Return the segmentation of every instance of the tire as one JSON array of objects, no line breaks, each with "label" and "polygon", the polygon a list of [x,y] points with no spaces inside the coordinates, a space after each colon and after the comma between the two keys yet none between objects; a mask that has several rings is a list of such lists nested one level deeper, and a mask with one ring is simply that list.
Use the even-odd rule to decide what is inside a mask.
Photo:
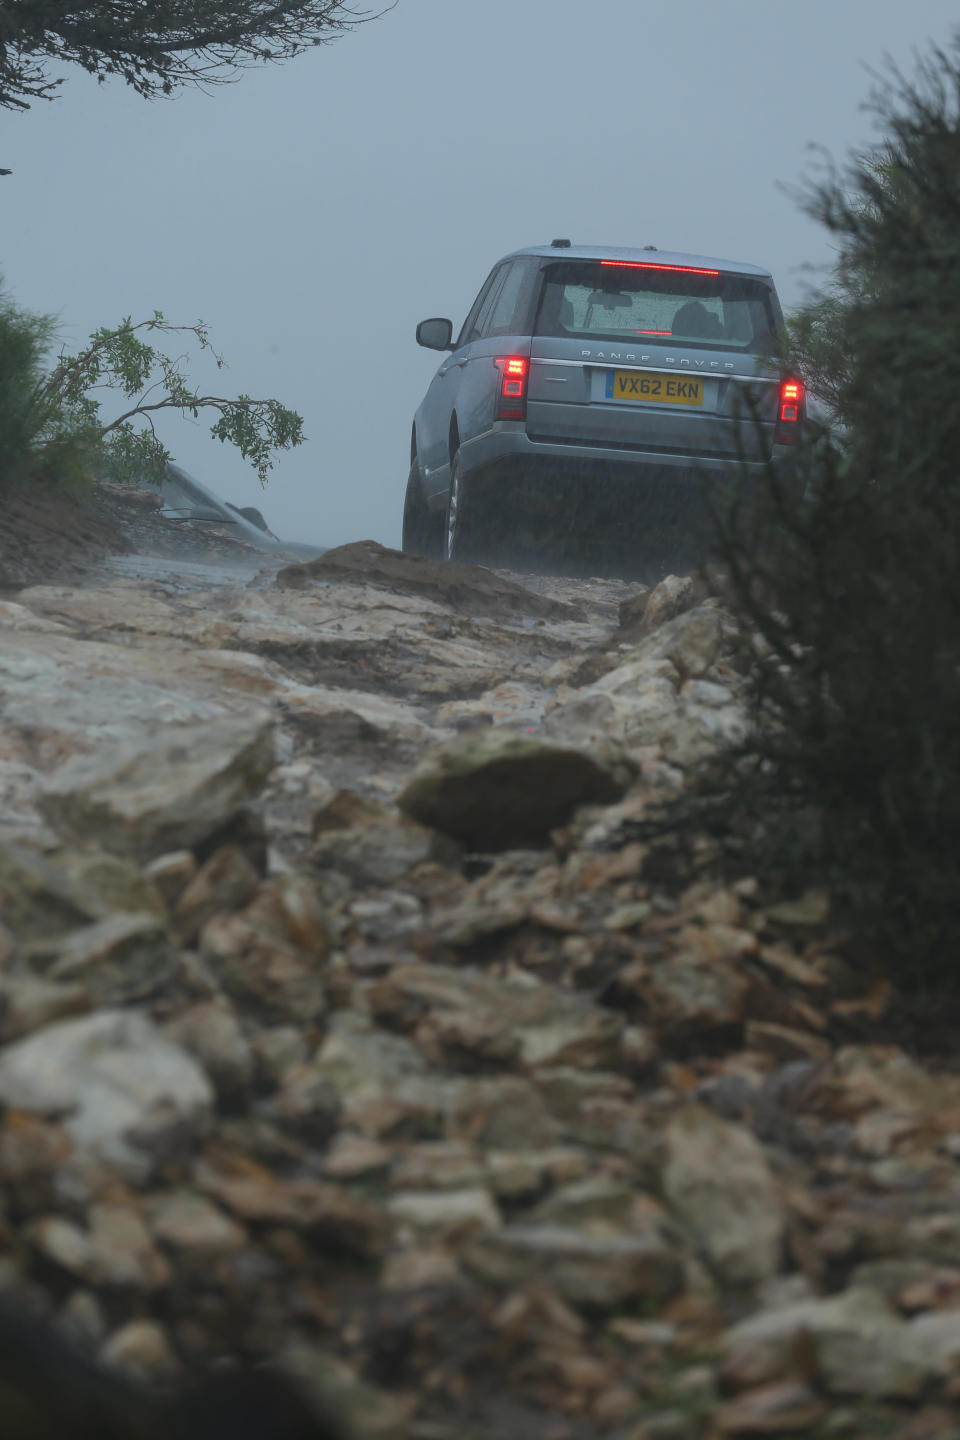
[{"label": "tire", "polygon": [[493,568],[522,568],[542,543],[543,520],[527,512],[524,487],[490,469],[468,477],[462,475],[459,451],[453,455],[450,470],[450,485],[444,533],[444,556],[448,561],[479,564]]},{"label": "tire", "polygon": [[401,549],[405,553],[418,555],[427,559],[440,559],[444,557],[445,515],[431,512],[424,496],[418,465],[414,461],[409,474],[405,497],[402,525]]},{"label": "tire", "polygon": [[465,483],[461,471],[460,455],[458,450],[452,458],[450,466],[450,482],[443,534],[443,556],[447,561],[465,563],[474,562],[481,558],[477,552],[476,524],[472,522],[468,501],[468,487]]}]

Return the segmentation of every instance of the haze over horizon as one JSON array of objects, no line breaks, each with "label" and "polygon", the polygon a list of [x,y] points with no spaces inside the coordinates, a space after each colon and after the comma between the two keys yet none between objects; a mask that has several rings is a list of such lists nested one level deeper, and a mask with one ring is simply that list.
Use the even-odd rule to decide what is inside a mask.
[{"label": "haze over horizon", "polygon": [[[18,305],[59,316],[62,341],[75,349],[94,328],[163,311],[170,322],[205,321],[230,368],[215,381],[224,394],[274,395],[304,414],[307,444],[278,458],[266,492],[236,452],[210,439],[208,421],[166,417],[162,434],[177,463],[236,505],[258,505],[281,537],[329,545],[364,537],[398,545],[412,416],[441,357],[415,346],[414,327],[426,315],[449,315],[458,327],[482,281],[500,254],[563,234],[583,243],[642,244],[768,265],[788,308],[830,260],[829,240],[785,191],[811,171],[810,145],[824,147],[838,162],[876,137],[863,103],[887,54],[909,75],[915,54],[948,41],[957,23],[956,0],[916,0],[908,7],[867,0],[811,0],[800,10],[747,0],[662,7],[633,0],[609,0],[587,24],[575,0],[494,0],[472,7],[445,0],[399,0],[395,7],[332,45],[278,66],[247,72],[233,85],[147,103],[117,81],[103,85],[72,69],[58,99],[7,120],[0,159],[15,172],[1,181],[0,273]],[[196,360],[188,368],[199,383],[213,384],[213,364]]]}]

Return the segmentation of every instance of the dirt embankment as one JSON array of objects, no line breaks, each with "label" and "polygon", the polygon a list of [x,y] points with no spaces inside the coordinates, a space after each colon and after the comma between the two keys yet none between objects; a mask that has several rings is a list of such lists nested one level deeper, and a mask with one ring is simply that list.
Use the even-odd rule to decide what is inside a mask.
[{"label": "dirt embankment", "polygon": [[956,1072],[879,1042],[895,998],[857,985],[834,951],[822,895],[773,905],[748,873],[725,885],[643,839],[643,819],[712,747],[745,724],[730,618],[682,577],[656,588],[440,568],[363,541],[293,569],[112,565],[0,599],[0,1144],[5,1286],[106,1367],[163,1391],[190,1373],[268,1362],[336,1400],[360,1435],[401,1440],[707,1440],[770,1434],[956,1440],[960,1418],[960,1085]]},{"label": "dirt embankment", "polygon": [[259,554],[223,528],[207,523],[176,520],[160,515],[160,496],[155,490],[103,484],[91,495],[72,496],[47,487],[6,486],[0,493],[0,591],[8,591],[39,583],[74,581],[93,575],[108,555],[140,553],[212,562]]}]

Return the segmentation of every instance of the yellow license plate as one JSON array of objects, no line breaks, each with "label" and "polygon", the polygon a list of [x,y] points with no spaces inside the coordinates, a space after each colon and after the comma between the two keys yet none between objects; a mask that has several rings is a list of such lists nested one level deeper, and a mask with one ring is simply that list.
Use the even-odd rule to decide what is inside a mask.
[{"label": "yellow license plate", "polygon": [[675,376],[619,370],[607,370],[606,376],[605,398],[609,400],[622,400],[630,402],[695,406],[702,406],[704,383],[702,379],[679,375]]}]

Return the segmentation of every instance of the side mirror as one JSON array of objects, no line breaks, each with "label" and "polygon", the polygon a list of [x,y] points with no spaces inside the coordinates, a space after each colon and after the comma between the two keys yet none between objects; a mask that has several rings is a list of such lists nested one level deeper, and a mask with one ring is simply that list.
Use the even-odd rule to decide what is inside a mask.
[{"label": "side mirror", "polygon": [[449,319],[441,318],[430,318],[419,323],[416,332],[417,343],[426,348],[444,351],[451,349],[453,328],[452,323]]}]

